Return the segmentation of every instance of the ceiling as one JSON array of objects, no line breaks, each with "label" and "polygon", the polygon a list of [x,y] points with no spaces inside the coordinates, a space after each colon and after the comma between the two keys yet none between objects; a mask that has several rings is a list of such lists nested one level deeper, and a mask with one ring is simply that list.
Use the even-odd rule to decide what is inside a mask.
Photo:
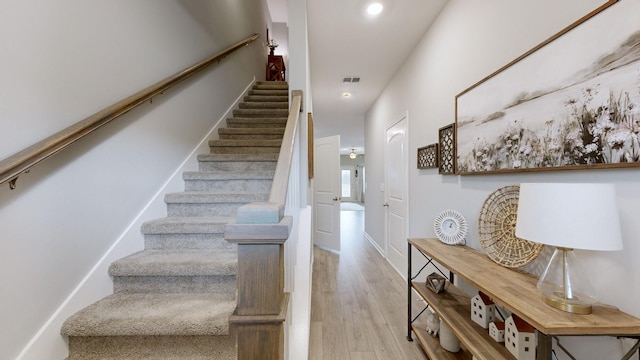
[{"label": "ceiling", "polygon": [[[319,137],[341,135],[341,154],[348,154],[354,147],[357,153],[364,153],[364,118],[367,111],[405,60],[444,6],[447,0],[376,0],[384,5],[382,13],[376,17],[367,16],[365,7],[374,0],[307,0],[307,5],[311,87],[313,99],[314,136]],[[287,0],[267,0],[273,22],[287,22]],[[344,77],[359,77],[360,81],[356,83],[343,83]],[[343,97],[344,92],[352,93],[350,97]]]}]

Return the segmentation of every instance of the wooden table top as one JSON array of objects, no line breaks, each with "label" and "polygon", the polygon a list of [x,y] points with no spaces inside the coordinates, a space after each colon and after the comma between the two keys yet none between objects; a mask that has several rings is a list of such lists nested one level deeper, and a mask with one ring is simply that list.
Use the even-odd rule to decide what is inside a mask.
[{"label": "wooden table top", "polygon": [[503,306],[519,316],[541,332],[548,335],[615,335],[640,336],[640,319],[619,310],[612,306],[601,304],[594,305],[592,314],[586,315],[571,314],[551,307],[542,302],[540,291],[536,288],[538,278],[531,274],[501,266],[490,259],[486,254],[466,246],[444,244],[437,239],[413,238],[408,241],[419,250],[463,279],[492,298],[496,304]]}]

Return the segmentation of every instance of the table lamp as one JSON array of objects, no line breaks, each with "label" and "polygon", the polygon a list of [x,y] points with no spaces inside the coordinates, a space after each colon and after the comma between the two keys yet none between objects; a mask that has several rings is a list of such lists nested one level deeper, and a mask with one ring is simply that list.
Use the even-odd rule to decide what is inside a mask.
[{"label": "table lamp", "polygon": [[522,183],[520,188],[515,235],[523,239],[547,245],[555,246],[555,250],[544,272],[537,283],[537,287],[542,293],[542,298],[545,303],[555,308],[572,313],[587,314],[592,313],[592,304],[596,302],[587,276],[576,268],[574,249],[605,251],[622,250],[622,240],[614,184],[566,183]]}]

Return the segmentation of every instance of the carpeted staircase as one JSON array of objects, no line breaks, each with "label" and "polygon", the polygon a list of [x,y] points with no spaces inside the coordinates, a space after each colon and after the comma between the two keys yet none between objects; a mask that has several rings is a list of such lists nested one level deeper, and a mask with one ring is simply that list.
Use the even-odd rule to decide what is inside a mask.
[{"label": "carpeted staircase", "polygon": [[147,222],[141,228],[145,241],[145,249],[115,262],[108,268],[114,284],[114,293],[82,310],[65,321],[61,333],[69,337],[69,359],[236,359],[236,342],[227,320],[236,307],[236,292],[237,248],[223,238],[224,226],[234,220],[238,208],[245,203],[267,201],[288,114],[288,85],[283,82],[257,82],[227,122],[227,128],[219,128],[219,140],[210,140],[210,154],[198,155],[199,171],[183,173],[185,192],[165,194],[168,217]]}]

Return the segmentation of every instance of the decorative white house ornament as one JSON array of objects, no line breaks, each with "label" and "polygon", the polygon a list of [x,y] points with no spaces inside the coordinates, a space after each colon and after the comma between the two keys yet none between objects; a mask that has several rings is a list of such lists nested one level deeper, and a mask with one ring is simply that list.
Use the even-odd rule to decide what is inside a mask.
[{"label": "decorative white house ornament", "polygon": [[485,329],[487,329],[490,323],[496,320],[495,315],[495,305],[493,301],[484,293],[479,291],[477,295],[472,298],[471,303],[471,319],[476,323]]},{"label": "decorative white house ornament", "polygon": [[508,318],[505,323],[505,346],[509,351],[513,355],[519,360],[534,360],[536,355],[536,345],[535,328],[514,314]]},{"label": "decorative white house ornament", "polygon": [[489,335],[497,342],[504,342],[505,340],[505,323],[500,321],[496,321],[489,324]]}]

